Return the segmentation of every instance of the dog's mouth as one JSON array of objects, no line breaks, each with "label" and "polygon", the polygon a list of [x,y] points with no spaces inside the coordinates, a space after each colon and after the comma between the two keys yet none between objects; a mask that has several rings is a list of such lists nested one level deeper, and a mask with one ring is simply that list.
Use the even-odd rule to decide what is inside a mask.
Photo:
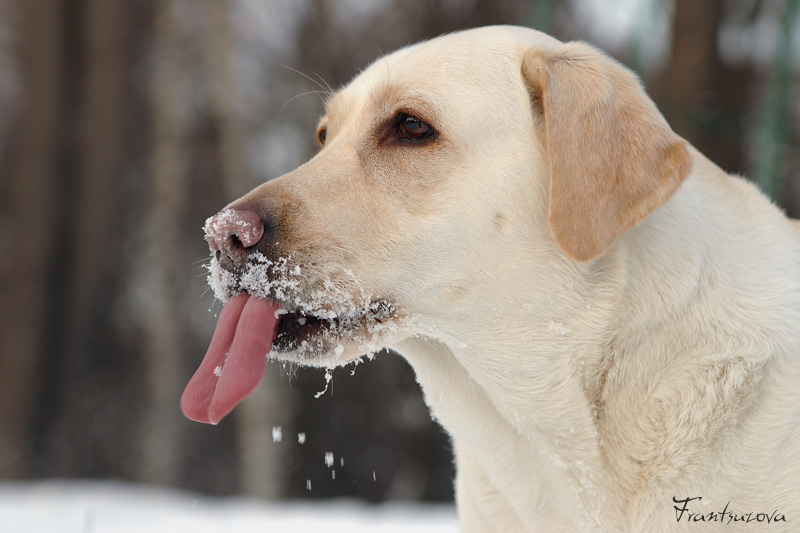
[{"label": "dog's mouth", "polygon": [[332,320],[325,320],[313,315],[308,315],[298,311],[286,312],[279,318],[272,350],[277,353],[289,353],[297,350],[301,347],[306,346],[323,336],[325,332],[332,329]]},{"label": "dog's mouth", "polygon": [[288,269],[281,267],[282,276],[276,282],[274,265],[270,265],[271,279],[261,277],[257,289],[249,287],[251,280],[259,277],[228,273],[215,278],[212,268],[212,284],[217,294],[227,298],[205,357],[183,393],[181,404],[184,414],[192,420],[214,424],[220,421],[258,385],[262,379],[269,357],[309,364],[333,366],[383,347],[382,341],[396,326],[397,313],[393,305],[384,300],[344,298],[328,285],[317,291],[314,298],[303,300],[298,281],[286,276]]},{"label": "dog's mouth", "polygon": [[356,343],[368,348],[366,341],[375,331],[390,324],[394,316],[394,307],[384,301],[375,301],[366,305],[355,314],[347,313],[338,315],[331,313],[321,316],[301,311],[279,311],[279,316],[270,356],[278,358],[290,359],[306,362],[319,359],[331,353],[335,356],[341,356],[344,351],[344,343]]}]

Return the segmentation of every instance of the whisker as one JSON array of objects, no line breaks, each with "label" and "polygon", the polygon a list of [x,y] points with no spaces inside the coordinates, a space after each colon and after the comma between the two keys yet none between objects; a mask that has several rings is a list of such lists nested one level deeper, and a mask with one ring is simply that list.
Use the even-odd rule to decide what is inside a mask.
[{"label": "whisker", "polygon": [[327,89],[329,97],[333,95],[335,91],[330,85],[322,76],[315,72],[314,75],[324,84]]},{"label": "whisker", "polygon": [[297,379],[297,374],[299,366],[293,363],[289,362],[282,361],[280,365],[280,374],[288,377],[290,386],[292,385],[292,381]]},{"label": "whisker", "polygon": [[303,96],[310,94],[314,94],[318,96],[323,105],[325,104],[325,99],[320,96],[322,94],[328,94],[323,90],[310,90],[312,91],[307,91],[294,96],[290,98],[281,106],[280,111],[282,111],[288,104],[297,99]]},{"label": "whisker", "polygon": [[[305,78],[313,83],[319,87],[325,95],[329,97],[333,96],[334,92],[332,88],[326,82],[324,84],[310,76],[296,69],[284,64],[280,64],[280,66],[289,70]],[[323,82],[326,81],[320,77],[322,76],[317,75]]]},{"label": "whisker", "polygon": [[205,263],[209,261],[210,261],[211,258],[207,256],[205,258],[193,261],[192,261],[191,265],[196,265],[200,263]]},{"label": "whisker", "polygon": [[210,262],[206,261],[200,262],[199,261],[194,264],[195,265],[191,268],[192,272],[198,273],[198,277],[207,274],[210,268]]}]

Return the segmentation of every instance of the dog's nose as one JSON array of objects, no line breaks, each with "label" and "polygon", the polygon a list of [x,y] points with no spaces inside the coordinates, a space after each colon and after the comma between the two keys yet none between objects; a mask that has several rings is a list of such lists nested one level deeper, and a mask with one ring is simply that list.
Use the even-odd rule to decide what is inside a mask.
[{"label": "dog's nose", "polygon": [[246,263],[248,254],[247,249],[257,244],[263,236],[265,229],[262,221],[258,214],[249,210],[225,209],[207,220],[204,227],[205,237],[212,252],[216,252],[219,259],[228,258],[234,265]]}]

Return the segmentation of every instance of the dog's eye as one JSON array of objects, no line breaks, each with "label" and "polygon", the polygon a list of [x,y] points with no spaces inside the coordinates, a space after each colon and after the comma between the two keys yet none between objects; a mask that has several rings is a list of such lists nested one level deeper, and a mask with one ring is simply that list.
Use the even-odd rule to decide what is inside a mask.
[{"label": "dog's eye", "polygon": [[316,138],[317,142],[321,145],[324,145],[326,141],[327,133],[327,128],[323,127],[318,130],[316,134]]},{"label": "dog's eye", "polygon": [[397,128],[399,137],[402,138],[414,141],[420,141],[429,138],[434,132],[433,127],[429,124],[408,114],[401,114]]}]

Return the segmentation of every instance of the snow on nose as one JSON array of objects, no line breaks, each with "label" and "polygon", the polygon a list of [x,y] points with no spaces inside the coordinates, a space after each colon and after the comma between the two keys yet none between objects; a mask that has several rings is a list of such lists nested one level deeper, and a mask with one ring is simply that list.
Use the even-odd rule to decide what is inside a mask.
[{"label": "snow on nose", "polygon": [[207,219],[204,226],[205,238],[212,252],[220,251],[231,258],[240,256],[245,249],[257,244],[264,234],[264,226],[259,216],[251,211],[226,209]]}]

